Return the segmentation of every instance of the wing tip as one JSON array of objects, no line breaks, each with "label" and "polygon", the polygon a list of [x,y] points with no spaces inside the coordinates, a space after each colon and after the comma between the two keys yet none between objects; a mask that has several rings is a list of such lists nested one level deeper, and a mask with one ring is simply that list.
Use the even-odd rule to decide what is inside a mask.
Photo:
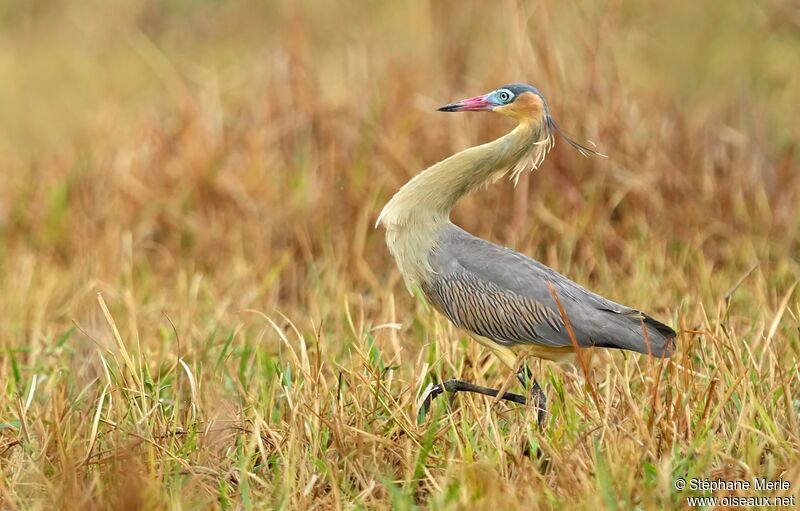
[{"label": "wing tip", "polygon": [[[667,325],[649,316],[644,315],[644,324],[648,327],[648,331],[650,339],[650,351],[654,357],[667,358],[673,355],[676,350],[676,344],[677,332]],[[655,331],[661,337],[655,343],[653,341],[651,332]],[[647,353],[647,347],[645,344],[643,353]]]}]

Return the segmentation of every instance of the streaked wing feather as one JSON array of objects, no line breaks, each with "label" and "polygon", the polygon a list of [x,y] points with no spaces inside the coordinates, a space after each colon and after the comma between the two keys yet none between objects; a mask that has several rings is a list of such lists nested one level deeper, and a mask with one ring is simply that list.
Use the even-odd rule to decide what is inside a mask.
[{"label": "streaked wing feather", "polygon": [[537,301],[505,290],[467,271],[449,273],[436,279],[424,289],[436,308],[444,314],[456,325],[476,334],[489,338],[503,345],[530,343],[552,346],[561,346],[560,338],[563,334],[564,324],[557,312]]}]

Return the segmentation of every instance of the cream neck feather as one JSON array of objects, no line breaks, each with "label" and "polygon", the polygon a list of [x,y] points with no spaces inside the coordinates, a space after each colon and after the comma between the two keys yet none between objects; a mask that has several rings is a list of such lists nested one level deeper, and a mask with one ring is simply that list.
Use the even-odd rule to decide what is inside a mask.
[{"label": "cream neck feather", "polygon": [[387,228],[386,241],[409,288],[413,282],[425,282],[434,273],[428,262],[428,256],[435,246],[441,227],[449,223],[449,215],[456,202],[478,187],[495,181],[509,173],[515,185],[523,170],[537,168],[553,145],[553,139],[547,121],[523,121],[511,132],[491,142],[469,148],[453,155],[423,171],[403,186],[384,207],[375,226],[382,224]]}]

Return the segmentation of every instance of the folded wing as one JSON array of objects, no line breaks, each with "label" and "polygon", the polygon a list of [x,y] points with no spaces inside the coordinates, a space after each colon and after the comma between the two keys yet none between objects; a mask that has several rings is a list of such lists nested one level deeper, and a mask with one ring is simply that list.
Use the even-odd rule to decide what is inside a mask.
[{"label": "folded wing", "polygon": [[621,305],[589,291],[548,267],[522,254],[475,237],[452,224],[445,227],[429,260],[436,273],[431,281],[422,288],[434,305],[456,325],[476,334],[489,338],[502,345],[535,344],[554,347],[571,346],[572,342],[548,285],[552,283],[580,345],[625,349],[656,356],[669,355],[674,351],[674,330],[637,310]]}]

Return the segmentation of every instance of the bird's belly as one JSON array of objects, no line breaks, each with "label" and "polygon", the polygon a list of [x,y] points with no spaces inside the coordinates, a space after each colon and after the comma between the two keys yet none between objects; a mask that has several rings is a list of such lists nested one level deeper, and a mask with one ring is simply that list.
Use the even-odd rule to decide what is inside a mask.
[{"label": "bird's belly", "polygon": [[507,366],[512,369],[516,369],[517,359],[531,356],[542,359],[555,362],[559,364],[574,364],[576,360],[575,349],[571,346],[562,346],[558,347],[530,344],[518,344],[507,346],[502,345],[486,337],[474,334],[471,336],[479,343],[487,348]]}]

